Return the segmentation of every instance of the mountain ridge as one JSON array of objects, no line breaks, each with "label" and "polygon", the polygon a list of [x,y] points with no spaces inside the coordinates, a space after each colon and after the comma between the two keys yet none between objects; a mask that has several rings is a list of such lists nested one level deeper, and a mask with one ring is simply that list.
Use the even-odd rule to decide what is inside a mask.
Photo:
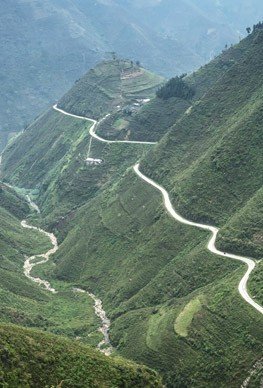
[{"label": "mountain ridge", "polygon": [[[108,153],[108,159],[102,157],[102,143],[95,140],[93,146],[97,157],[101,157],[105,163],[97,166],[85,166],[79,155],[81,150],[85,154],[89,140],[87,127],[73,118],[59,118],[59,112],[47,113],[57,134],[57,145],[63,146],[61,135],[66,128],[58,120],[68,120],[68,134],[78,126],[81,134],[86,133],[81,142],[74,147],[75,141],[71,139],[74,152],[63,153],[58,169],[57,162],[45,165],[44,173],[48,178],[47,185],[40,186],[38,161],[39,157],[38,143],[32,144],[32,138],[46,139],[42,126],[37,123],[7,148],[3,156],[3,173],[5,178],[21,186],[32,183],[39,188],[38,198],[43,208],[43,219],[37,220],[57,232],[60,240],[60,248],[51,262],[42,268],[48,279],[63,284],[74,284],[99,295],[112,322],[111,341],[119,354],[144,363],[160,372],[167,386],[214,386],[215,380],[219,387],[240,385],[246,378],[251,366],[261,357],[262,343],[262,317],[240,298],[237,288],[245,269],[237,262],[217,256],[206,250],[207,232],[177,223],[167,215],[158,193],[152,188],[145,185],[134,173],[131,167],[140,159],[142,172],[164,186],[171,196],[172,204],[185,217],[222,227],[220,249],[235,253],[240,249],[261,255],[260,246],[261,224],[254,225],[255,213],[262,198],[261,146],[262,142],[261,120],[262,116],[262,31],[256,30],[237,47],[221,55],[223,62],[227,55],[240,59],[225,67],[214,61],[201,70],[196,79],[197,86],[206,80],[198,98],[193,101],[192,108],[185,104],[178,116],[171,112],[173,124],[162,130],[163,137],[153,149],[137,149],[134,145],[114,144],[103,144]],[[248,286],[259,304],[261,299],[260,275],[263,263],[260,259]],[[94,184],[97,175],[100,188],[95,195],[87,195],[79,201],[79,193]],[[32,154],[20,160],[19,151],[32,148]],[[57,152],[44,143],[41,153],[49,151],[52,158]],[[179,330],[174,326],[182,316],[186,318]],[[137,111],[148,115],[146,105]],[[168,102],[164,104],[168,112],[173,105]],[[62,203],[60,199],[69,197],[70,201]],[[242,246],[238,246],[238,239],[244,241]],[[101,171],[107,172],[102,179]],[[32,162],[36,168],[30,170]]]},{"label": "mountain ridge", "polygon": [[236,43],[240,36],[244,36],[246,27],[251,26],[262,8],[262,3],[258,0],[253,0],[253,7],[247,8],[245,0],[239,0],[239,11],[237,5],[221,0],[220,5],[216,2],[180,0],[176,5],[170,0],[156,4],[141,2],[105,2],[88,0],[64,1],[63,5],[59,0],[27,0],[2,0],[0,5],[1,23],[0,46],[3,53],[0,60],[2,91],[5,98],[0,99],[0,146],[2,150],[12,136],[26,127],[33,118],[61,97],[73,83],[89,69],[102,60],[109,57],[114,50],[118,55],[140,61],[147,68],[164,76],[178,75],[186,71],[192,71],[215,56],[227,44]]}]

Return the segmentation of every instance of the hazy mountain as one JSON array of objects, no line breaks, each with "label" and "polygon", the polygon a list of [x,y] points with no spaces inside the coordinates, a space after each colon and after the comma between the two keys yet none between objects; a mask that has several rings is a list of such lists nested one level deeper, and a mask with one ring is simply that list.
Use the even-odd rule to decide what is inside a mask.
[{"label": "hazy mountain", "polygon": [[[138,69],[128,61],[105,61],[80,79],[59,103],[60,107],[77,113],[98,116],[97,105],[102,106],[101,115],[108,111],[112,114],[95,129],[105,138],[111,126],[111,139],[124,139],[159,140],[158,145],[110,143],[89,137],[91,123],[50,110],[34,122],[4,151],[2,171],[5,180],[20,187],[26,187],[34,196],[43,213],[31,220],[54,232],[58,236],[60,247],[50,262],[34,269],[35,276],[42,276],[65,291],[74,284],[99,295],[111,320],[110,338],[116,353],[151,367],[160,372],[167,387],[215,387],[238,387],[248,377],[254,364],[262,358],[262,314],[246,302],[238,291],[238,285],[246,270],[245,264],[207,251],[208,232],[176,221],[166,213],[160,192],[137,177],[132,167],[140,160],[140,170],[167,189],[175,209],[185,218],[221,228],[215,245],[223,251],[253,258],[256,265],[248,281],[248,293],[262,307],[262,223],[263,179],[262,172],[263,30],[261,24],[251,35],[188,77],[181,79],[178,88],[165,84],[163,97],[157,97],[134,112],[126,109],[139,93],[150,91],[160,81],[158,77]],[[22,325],[30,325],[72,337],[80,330],[83,342],[95,343],[93,316],[89,305],[89,321],[84,324],[79,317],[81,305],[66,292],[57,293],[55,301],[63,306],[58,315],[48,315],[52,306],[50,299],[42,301],[44,322],[35,315],[38,305],[34,306],[27,279],[17,287],[19,267],[11,267],[12,227],[18,220],[12,222],[5,233],[6,266],[13,281],[5,282],[3,318],[9,323],[19,318]],[[261,368],[251,376],[251,387],[257,387],[263,372]],[[85,163],[87,155],[101,159],[101,164],[93,165]],[[44,290],[34,286],[34,297],[43,298]],[[182,94],[182,85],[194,90],[194,94]],[[24,315],[21,314],[21,294],[26,297]],[[24,250],[32,250],[32,244],[24,248],[20,229],[19,242]],[[131,100],[120,99],[120,91],[128,97],[133,89]],[[122,67],[129,68],[124,76]],[[14,201],[8,191],[9,201]],[[44,242],[35,242],[37,247]]]},{"label": "hazy mountain", "polygon": [[223,48],[228,43],[235,42],[245,31],[246,26],[256,21],[263,9],[263,3],[258,0],[253,0],[252,5],[242,0],[230,1],[194,1],[186,0],[174,1],[170,0],[158,1],[128,1],[57,0],[2,0],[0,4],[0,78],[1,82],[0,113],[1,144],[4,145],[11,134],[22,128],[52,101],[58,99],[72,84],[76,80],[98,61],[105,57],[106,51],[116,51],[119,55],[140,61],[144,66],[166,76],[191,70],[198,67]]}]

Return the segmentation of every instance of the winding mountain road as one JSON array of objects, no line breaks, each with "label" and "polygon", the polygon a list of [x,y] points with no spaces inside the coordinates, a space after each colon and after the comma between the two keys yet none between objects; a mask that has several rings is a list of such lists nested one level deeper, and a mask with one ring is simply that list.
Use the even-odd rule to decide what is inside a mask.
[{"label": "winding mountain road", "polygon": [[89,121],[93,123],[89,131],[90,135],[91,136],[95,139],[99,140],[98,141],[110,144],[117,143],[134,144],[153,145],[158,144],[155,142],[136,141],[124,140],[108,140],[101,137],[97,135],[95,131],[96,127],[110,115],[108,114],[103,118],[101,120],[97,121],[93,119],[82,116],[71,114],[57,107],[56,103],[53,107],[53,109],[67,116],[84,120]]},{"label": "winding mountain road", "polygon": [[[263,314],[263,307],[254,301],[249,294],[247,288],[247,284],[251,273],[254,269],[256,265],[255,261],[252,259],[219,251],[216,247],[215,244],[219,229],[213,226],[201,224],[187,220],[178,214],[174,209],[168,194],[166,190],[151,179],[142,174],[139,169],[139,164],[135,164],[134,169],[135,173],[145,182],[157,189],[162,193],[165,207],[169,214],[177,221],[183,224],[210,231],[213,234],[208,243],[207,247],[209,251],[219,256],[226,257],[230,259],[240,261],[248,266],[248,268],[245,274],[239,283],[238,290],[243,299],[260,313]],[[66,112],[55,105],[54,104],[53,109],[67,116],[74,117],[82,120],[91,121],[93,124],[89,132],[91,136],[99,141],[110,143],[124,143],[147,144],[157,144],[150,142],[143,142],[120,140],[107,140],[96,135],[95,130],[97,124],[104,120],[108,115],[98,122],[87,117],[79,116]]]},{"label": "winding mountain road", "polygon": [[[216,248],[215,244],[219,229],[215,227],[186,220],[175,211],[173,207],[167,191],[161,186],[140,172],[138,163],[134,167],[135,174],[145,182],[160,191],[163,197],[165,207],[168,213],[176,220],[181,223],[211,232],[212,236],[209,241],[207,247],[210,252],[219,256],[239,261],[247,265],[247,271],[239,283],[238,290],[243,299],[260,313],[263,314],[263,307],[254,301],[249,294],[247,289],[247,285],[250,275],[256,266],[256,262],[252,259],[220,251]],[[155,145],[157,143],[147,142],[119,141],[107,140],[100,137],[95,133],[96,125],[105,119],[108,115],[98,122],[93,119],[68,113],[54,105],[53,109],[65,115],[92,122],[93,124],[89,131],[91,136],[99,141],[110,143],[124,143],[147,144]]]},{"label": "winding mountain road", "polygon": [[164,205],[168,213],[176,220],[183,224],[199,228],[205,230],[210,231],[212,234],[207,246],[208,250],[213,253],[220,256],[240,261],[247,265],[248,268],[245,274],[241,280],[238,287],[239,292],[243,299],[263,315],[263,308],[251,298],[248,292],[247,288],[247,284],[249,277],[251,273],[255,268],[256,264],[252,259],[219,251],[215,246],[216,239],[219,231],[219,229],[213,226],[193,222],[187,220],[181,216],[175,211],[173,207],[167,191],[163,187],[156,183],[151,179],[142,174],[139,169],[139,164],[135,164],[134,169],[135,173],[145,182],[161,192],[163,197]]}]

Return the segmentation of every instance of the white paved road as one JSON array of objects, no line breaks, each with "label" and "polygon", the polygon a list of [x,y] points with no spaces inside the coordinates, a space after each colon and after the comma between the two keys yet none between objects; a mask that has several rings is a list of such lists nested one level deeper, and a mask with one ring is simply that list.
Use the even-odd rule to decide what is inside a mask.
[{"label": "white paved road", "polygon": [[[215,245],[216,240],[219,229],[213,226],[206,225],[186,220],[175,211],[170,200],[169,195],[165,189],[161,186],[156,183],[152,180],[141,173],[139,169],[139,164],[135,164],[134,169],[135,173],[144,181],[152,186],[161,192],[164,200],[164,204],[168,212],[173,218],[182,223],[191,226],[210,231],[212,234],[212,236],[208,243],[207,247],[209,251],[217,255],[235,260],[242,262],[248,266],[247,270],[245,274],[239,283],[238,290],[243,299],[253,307],[259,312],[263,315],[263,307],[254,301],[249,294],[247,288],[247,284],[251,273],[254,269],[256,265],[255,261],[249,258],[244,257],[228,253],[223,252],[218,250]],[[90,135],[100,141],[108,143],[126,143],[149,144],[155,144],[157,143],[147,142],[119,141],[112,141],[104,139],[95,134],[95,128],[98,123],[97,121],[86,117],[74,115],[64,111],[64,110],[58,108],[56,104],[52,107],[57,111],[65,115],[93,122],[93,124],[90,130]],[[100,121],[100,122],[105,119],[108,115]]]},{"label": "white paved road", "polygon": [[254,269],[256,265],[255,261],[249,258],[244,257],[223,252],[218,250],[215,245],[216,240],[219,229],[213,226],[206,225],[189,221],[184,218],[177,213],[174,209],[170,200],[169,195],[165,189],[146,176],[140,172],[138,163],[134,167],[135,172],[142,180],[155,188],[160,191],[163,197],[165,207],[169,214],[176,220],[184,224],[206,230],[210,231],[212,234],[207,246],[208,250],[213,253],[220,256],[240,261],[247,265],[247,270],[245,274],[241,280],[238,287],[239,292],[243,299],[253,307],[259,312],[263,315],[263,307],[262,307],[252,299],[248,292],[247,288],[247,284],[251,273]]},{"label": "white paved road", "polygon": [[91,136],[99,141],[110,144],[117,143],[133,144],[154,145],[158,143],[154,142],[140,141],[120,140],[108,140],[101,137],[97,135],[95,130],[96,130],[97,125],[99,124],[109,116],[109,114],[99,121],[97,121],[93,119],[82,116],[71,114],[57,107],[56,103],[53,107],[53,109],[67,116],[84,120],[92,122],[93,124],[90,129],[89,132]]}]

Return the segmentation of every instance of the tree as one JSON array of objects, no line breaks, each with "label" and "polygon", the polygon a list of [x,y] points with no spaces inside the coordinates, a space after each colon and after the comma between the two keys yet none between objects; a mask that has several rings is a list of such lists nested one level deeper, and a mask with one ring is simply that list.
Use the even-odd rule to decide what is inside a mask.
[{"label": "tree", "polygon": [[253,26],[253,31],[257,30],[258,29],[263,29],[263,22],[259,22],[259,23]]},{"label": "tree", "polygon": [[249,27],[247,27],[246,30],[249,35],[251,32],[251,28]]},{"label": "tree", "polygon": [[157,97],[161,99],[166,100],[172,97],[175,97],[180,98],[186,100],[191,100],[195,94],[195,90],[183,80],[184,75],[183,75],[178,77],[178,76],[171,79],[162,87],[156,92]]}]

